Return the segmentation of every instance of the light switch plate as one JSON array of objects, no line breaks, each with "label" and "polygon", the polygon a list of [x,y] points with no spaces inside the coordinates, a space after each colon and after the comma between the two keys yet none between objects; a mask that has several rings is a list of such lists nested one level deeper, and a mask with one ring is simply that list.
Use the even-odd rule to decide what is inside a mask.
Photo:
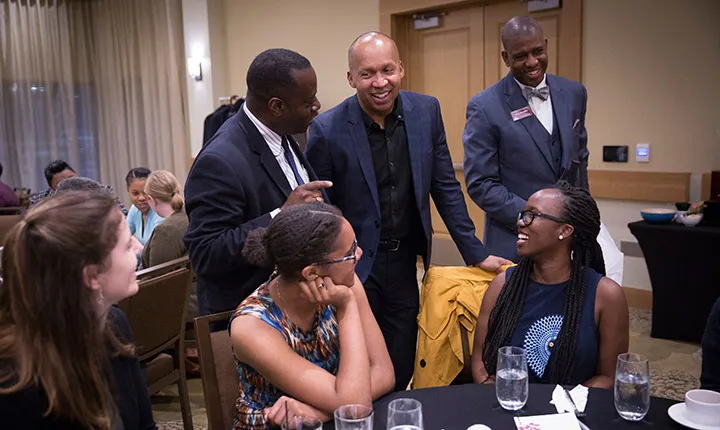
[{"label": "light switch plate", "polygon": [[636,162],[643,163],[648,163],[650,160],[650,143],[638,143],[636,146]]}]

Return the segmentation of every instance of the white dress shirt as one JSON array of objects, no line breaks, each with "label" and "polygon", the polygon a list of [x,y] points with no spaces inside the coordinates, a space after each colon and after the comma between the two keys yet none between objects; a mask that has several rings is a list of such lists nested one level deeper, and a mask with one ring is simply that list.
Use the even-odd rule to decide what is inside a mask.
[{"label": "white dress shirt", "polygon": [[[551,136],[553,132],[553,111],[551,98],[549,94],[547,100],[544,101],[538,97],[530,97],[528,104],[535,115]],[[546,78],[546,74],[541,83],[536,88],[540,88],[547,87]],[[516,80],[517,84],[520,86],[521,90],[527,86]]]},{"label": "white dress shirt", "polygon": [[[290,165],[285,157],[282,145],[282,137],[265,125],[254,116],[247,107],[247,103],[243,103],[243,110],[256,127],[264,139],[279,165],[292,189],[295,189],[298,185],[297,181]],[[309,182],[309,177],[307,171],[298,158],[291,146],[291,152],[296,166],[301,178],[305,183]]]}]

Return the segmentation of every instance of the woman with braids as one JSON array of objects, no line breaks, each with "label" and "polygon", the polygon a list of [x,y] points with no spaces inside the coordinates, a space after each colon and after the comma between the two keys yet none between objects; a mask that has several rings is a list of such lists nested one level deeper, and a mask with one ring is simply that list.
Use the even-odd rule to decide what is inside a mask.
[{"label": "woman with braids", "polygon": [[518,218],[518,254],[521,258],[520,263],[494,279],[485,294],[478,317],[472,362],[473,380],[478,383],[494,382],[498,351],[502,346],[516,346],[526,349],[530,382],[572,384],[609,388],[613,386],[617,355],[628,351],[629,325],[628,307],[623,291],[617,283],[606,277],[601,249],[596,239],[600,230],[600,215],[596,204],[587,191],[561,182],[553,188],[540,190],[531,196]]},{"label": "woman with braids", "polygon": [[242,255],[254,265],[275,267],[274,275],[238,306],[230,323],[230,331],[239,375],[240,395],[236,402],[235,429],[265,429],[267,424],[279,425],[285,419],[286,409],[290,419],[296,416],[309,416],[328,421],[337,407],[344,404],[371,404],[373,400],[394,389],[393,367],[380,330],[374,318],[362,285],[354,272],[356,263],[362,254],[352,228],[337,208],[323,203],[314,203],[288,207],[277,214],[267,229],[259,229],[249,233]]},{"label": "woman with braids", "polygon": [[134,429],[142,430],[155,429],[150,403],[133,345],[129,324],[121,311],[112,304],[137,293],[139,287],[135,277],[136,257],[140,245],[132,236],[114,197],[105,192],[69,191],[46,199],[28,211],[24,218],[6,235],[2,263],[4,281],[0,289],[0,428],[5,430],[24,429],[93,429],[97,430]]}]

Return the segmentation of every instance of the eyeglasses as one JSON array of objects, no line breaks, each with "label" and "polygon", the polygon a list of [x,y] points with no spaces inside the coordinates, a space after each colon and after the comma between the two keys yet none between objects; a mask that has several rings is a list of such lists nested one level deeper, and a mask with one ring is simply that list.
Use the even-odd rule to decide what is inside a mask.
[{"label": "eyeglasses", "polygon": [[355,238],[352,245],[351,250],[351,255],[350,255],[336,259],[326,261],[322,262],[314,263],[314,265],[327,265],[332,264],[339,263],[352,260],[353,262],[357,261],[357,252],[358,246],[357,239]]},{"label": "eyeglasses", "polygon": [[554,221],[559,223],[568,224],[569,222],[563,219],[550,215],[537,212],[530,210],[524,210],[518,213],[518,221],[522,222],[525,227],[530,226],[536,217],[543,218]]}]

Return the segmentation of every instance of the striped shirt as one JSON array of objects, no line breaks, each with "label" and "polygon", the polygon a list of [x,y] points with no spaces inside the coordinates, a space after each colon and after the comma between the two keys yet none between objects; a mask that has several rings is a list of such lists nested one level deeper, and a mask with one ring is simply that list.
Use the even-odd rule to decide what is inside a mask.
[{"label": "striped shirt", "polygon": [[[282,137],[265,125],[254,116],[247,107],[247,103],[243,103],[243,110],[256,127],[264,139],[282,170],[287,180],[290,185],[291,189],[295,189],[298,185],[297,181],[290,165],[285,157],[282,145]],[[295,164],[301,177],[305,183],[309,182],[309,177],[307,171],[298,158],[294,151],[291,151],[294,159]]]}]

